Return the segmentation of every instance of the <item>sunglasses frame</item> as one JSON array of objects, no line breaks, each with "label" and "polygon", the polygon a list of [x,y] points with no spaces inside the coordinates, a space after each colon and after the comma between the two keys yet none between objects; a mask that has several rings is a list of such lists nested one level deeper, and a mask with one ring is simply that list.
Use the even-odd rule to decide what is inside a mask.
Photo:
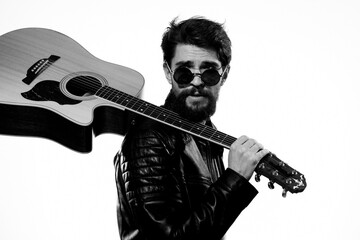
[{"label": "sunglasses frame", "polygon": [[[175,69],[175,71],[171,70],[171,69],[167,61],[164,61],[168,69],[171,74],[173,79],[179,84],[187,84],[191,83],[196,76],[199,76],[203,83],[208,86],[213,86],[219,83],[220,81],[223,77],[228,67],[227,65],[221,74],[220,74],[217,72],[219,76],[219,80],[215,83],[213,84],[209,84],[205,81],[202,79],[202,75],[207,71],[215,68],[206,69],[203,73],[193,73],[189,68],[185,67],[179,67],[182,68],[188,69],[191,74],[192,74],[193,78],[187,83],[178,82],[174,77],[176,70],[180,68]],[[215,70],[218,71],[221,67],[218,69]]]}]

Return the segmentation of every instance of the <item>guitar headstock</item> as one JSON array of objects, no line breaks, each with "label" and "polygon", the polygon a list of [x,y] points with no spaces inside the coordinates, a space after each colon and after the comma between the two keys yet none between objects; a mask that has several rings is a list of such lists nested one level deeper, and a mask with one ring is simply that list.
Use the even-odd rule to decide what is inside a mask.
[{"label": "guitar headstock", "polygon": [[255,170],[256,173],[255,178],[256,182],[260,181],[260,176],[262,175],[266,177],[270,180],[268,185],[270,189],[274,189],[274,183],[276,183],[282,187],[283,187],[283,191],[282,196],[285,197],[287,192],[296,193],[303,192],[307,185],[304,175],[292,168],[287,164],[282,161],[273,153],[269,153],[262,159]]}]

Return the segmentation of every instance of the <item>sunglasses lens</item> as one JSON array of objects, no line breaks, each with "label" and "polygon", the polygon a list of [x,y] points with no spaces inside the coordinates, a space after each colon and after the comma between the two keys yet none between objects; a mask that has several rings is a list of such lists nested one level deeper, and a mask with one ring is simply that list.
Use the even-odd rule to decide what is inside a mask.
[{"label": "sunglasses lens", "polygon": [[209,86],[211,86],[216,85],[219,81],[220,80],[220,76],[218,72],[214,69],[209,69],[205,71],[202,74],[201,78],[204,83]]},{"label": "sunglasses lens", "polygon": [[174,78],[177,83],[182,84],[186,84],[190,83],[193,79],[193,75],[191,71],[187,68],[183,68],[183,67],[175,70],[174,74]]}]

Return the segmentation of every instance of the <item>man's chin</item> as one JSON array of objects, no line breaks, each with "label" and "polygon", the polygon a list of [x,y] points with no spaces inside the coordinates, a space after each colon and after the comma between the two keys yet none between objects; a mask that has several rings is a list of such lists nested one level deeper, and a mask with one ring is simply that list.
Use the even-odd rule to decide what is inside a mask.
[{"label": "man's chin", "polygon": [[210,116],[209,111],[208,113],[209,108],[208,104],[209,104],[208,100],[204,101],[204,100],[188,98],[186,101],[184,108],[181,112],[182,116],[186,118],[195,122],[200,122],[205,120],[209,118]]},{"label": "man's chin", "polygon": [[205,109],[209,103],[209,99],[207,97],[201,96],[188,96],[186,99],[186,105],[189,109],[198,110]]}]

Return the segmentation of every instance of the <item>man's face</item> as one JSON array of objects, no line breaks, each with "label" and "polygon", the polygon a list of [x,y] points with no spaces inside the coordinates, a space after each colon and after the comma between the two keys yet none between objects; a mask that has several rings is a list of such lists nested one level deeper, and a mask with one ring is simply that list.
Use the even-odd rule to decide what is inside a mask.
[{"label": "man's face", "polygon": [[[178,111],[182,112],[185,117],[192,119],[190,120],[201,121],[209,117],[215,112],[216,102],[218,98],[222,80],[214,86],[206,86],[199,76],[195,76],[193,80],[188,84],[179,84],[174,80],[172,75],[168,68],[164,65],[164,70],[167,78],[172,85],[172,93],[174,98],[176,98]],[[170,66],[173,72],[180,67],[186,67],[194,73],[201,73],[210,68],[219,69],[219,74],[222,74],[221,63],[218,59],[215,51],[197,47],[197,46],[185,44],[179,44],[176,48],[175,53]]]}]

